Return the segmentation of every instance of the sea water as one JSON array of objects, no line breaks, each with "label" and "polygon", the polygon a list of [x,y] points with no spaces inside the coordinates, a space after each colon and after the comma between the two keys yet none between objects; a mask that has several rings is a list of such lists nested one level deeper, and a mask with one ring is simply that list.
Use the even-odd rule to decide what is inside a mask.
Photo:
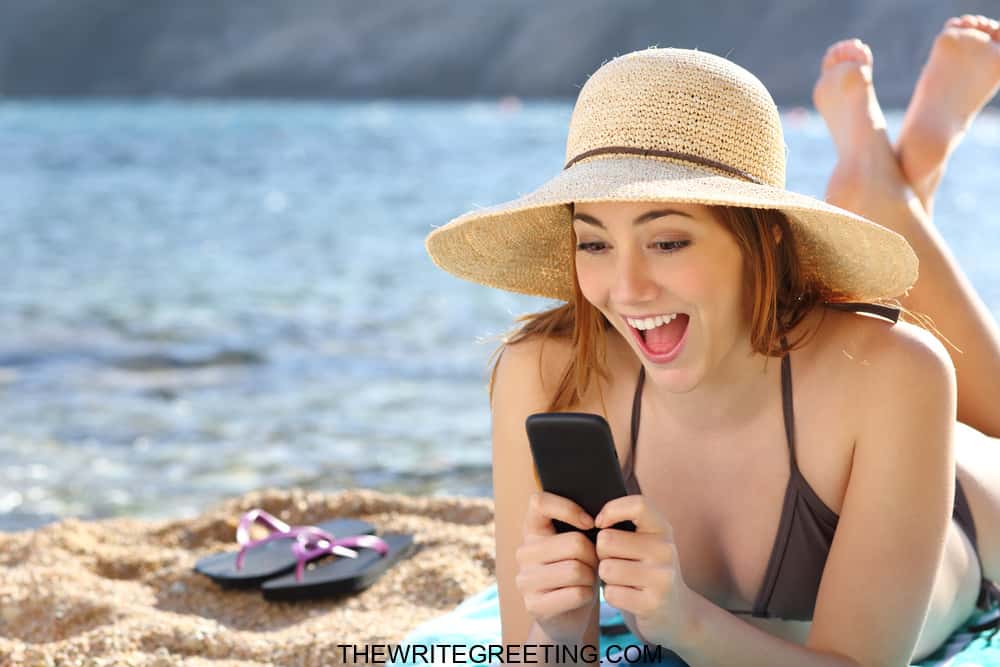
[{"label": "sea water", "polygon": [[[0,436],[0,528],[30,527],[59,516],[189,517],[222,498],[267,486],[296,486],[330,492],[359,486],[403,493],[491,495],[489,409],[486,390],[488,358],[517,315],[551,306],[553,302],[489,289],[450,276],[434,266],[424,250],[425,235],[464,211],[525,195],[561,169],[571,102],[219,102],[5,102],[0,104]],[[1000,313],[1000,116],[981,117],[954,156],[937,202],[936,224],[995,317]],[[836,154],[820,117],[797,108],[784,112],[790,187],[821,198]]]}]

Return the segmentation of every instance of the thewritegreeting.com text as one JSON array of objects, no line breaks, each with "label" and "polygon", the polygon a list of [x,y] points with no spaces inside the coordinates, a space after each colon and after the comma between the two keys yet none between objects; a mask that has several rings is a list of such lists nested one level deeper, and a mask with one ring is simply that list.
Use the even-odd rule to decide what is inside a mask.
[{"label": "thewritegreeting.com text", "polygon": [[612,664],[627,664],[631,662],[658,662],[662,660],[663,646],[637,645],[610,645],[603,651],[596,645],[516,644],[507,645],[495,644],[371,644],[361,645],[337,644],[341,660],[345,664],[397,663],[408,664],[437,664],[441,663],[462,664],[599,664],[603,661]]}]

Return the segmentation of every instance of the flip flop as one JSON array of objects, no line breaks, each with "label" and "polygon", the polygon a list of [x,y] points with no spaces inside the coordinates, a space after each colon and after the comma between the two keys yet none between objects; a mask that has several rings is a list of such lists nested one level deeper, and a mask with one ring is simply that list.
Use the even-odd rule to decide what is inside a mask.
[{"label": "flip flop", "polygon": [[[295,600],[316,598],[360,591],[372,585],[389,567],[412,554],[415,549],[413,535],[391,533],[380,536],[364,535],[342,538],[331,541],[308,534],[301,535],[293,548],[299,560],[294,573],[267,580],[261,586],[263,596],[269,600]],[[336,554],[337,547],[361,548],[356,557],[341,558],[307,567],[308,562],[329,554]]]},{"label": "flip flop", "polygon": [[[367,522],[354,519],[336,519],[313,526],[291,526],[261,509],[253,509],[242,516],[236,532],[236,537],[240,550],[214,554],[200,559],[195,565],[194,570],[207,576],[221,586],[227,588],[255,587],[265,580],[285,573],[295,568],[298,560],[292,548],[300,535],[324,536],[332,541],[342,536],[353,536],[375,533],[375,527]],[[262,524],[272,532],[260,540],[251,540],[249,536],[250,526],[255,523]],[[354,557],[357,553],[342,546],[336,553],[348,557]]]}]

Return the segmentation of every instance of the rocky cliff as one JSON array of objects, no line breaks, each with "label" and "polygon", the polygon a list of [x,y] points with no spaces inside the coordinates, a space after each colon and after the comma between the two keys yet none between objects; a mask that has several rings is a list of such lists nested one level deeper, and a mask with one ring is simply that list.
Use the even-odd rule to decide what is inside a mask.
[{"label": "rocky cliff", "polygon": [[612,56],[652,45],[697,48],[729,57],[759,75],[781,105],[808,104],[812,85],[824,49],[836,39],[857,35],[872,45],[876,58],[876,84],[884,107],[904,106],[935,35],[948,16],[964,13],[1000,14],[997,0],[790,0],[783,2],[704,0],[545,0],[209,0],[12,0],[0,4],[0,94],[7,96],[74,96],[435,97],[573,97],[588,75]]}]

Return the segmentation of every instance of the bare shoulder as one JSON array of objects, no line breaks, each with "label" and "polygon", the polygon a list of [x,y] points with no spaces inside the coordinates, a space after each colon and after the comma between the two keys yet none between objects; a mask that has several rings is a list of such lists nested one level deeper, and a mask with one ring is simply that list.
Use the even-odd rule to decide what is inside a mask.
[{"label": "bare shoulder", "polygon": [[[505,346],[499,359],[494,387],[494,403],[509,393],[508,399],[547,404],[556,391],[575,352],[571,341],[567,338],[533,336]],[[634,378],[639,373],[640,362],[618,333],[611,329],[605,336],[606,363],[610,374],[607,378],[596,375],[578,404],[572,407],[576,410],[604,413],[602,397],[606,399],[614,394],[617,379]]]},{"label": "bare shoulder", "polygon": [[516,396],[523,400],[532,400],[537,402],[552,395],[557,387],[562,373],[573,354],[572,345],[569,339],[538,336],[532,336],[514,343],[505,345],[498,360],[495,384],[495,398]]},{"label": "bare shoulder", "polygon": [[954,382],[954,367],[945,345],[931,332],[901,319],[893,324],[881,318],[854,313],[831,311],[826,316],[829,326],[820,338],[822,342],[816,354],[823,359],[818,366],[835,376],[842,376],[847,385],[844,389],[849,390],[857,400],[884,399],[888,393],[904,399],[921,391],[921,384],[927,382],[947,385]]}]

